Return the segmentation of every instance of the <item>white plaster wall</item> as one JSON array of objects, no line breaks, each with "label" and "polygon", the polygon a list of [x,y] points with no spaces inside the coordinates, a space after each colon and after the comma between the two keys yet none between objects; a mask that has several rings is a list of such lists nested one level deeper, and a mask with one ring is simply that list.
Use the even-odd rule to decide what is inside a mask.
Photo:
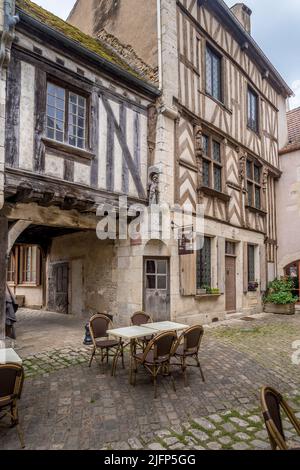
[{"label": "white plaster wall", "polygon": [[91,167],[88,165],[80,164],[82,163],[75,162],[74,165],[74,182],[88,186],[90,183],[91,171]]},{"label": "white plaster wall", "polygon": [[43,306],[43,291],[42,286],[35,287],[19,286],[15,288],[15,294],[20,296],[24,296],[25,298],[25,307],[32,308],[42,308]]},{"label": "white plaster wall", "polygon": [[25,62],[21,62],[21,87],[20,110],[20,140],[19,163],[20,168],[31,171],[33,168],[34,138],[34,120],[35,114],[34,110],[35,98],[35,67]]},{"label": "white plaster wall", "polygon": [[284,97],[280,96],[278,96],[278,105],[279,113],[278,111],[279,131],[278,137],[279,141],[278,143],[279,149],[280,149],[287,145],[288,141],[288,136],[287,115],[287,101]]},{"label": "white plaster wall", "polygon": [[284,268],[289,264],[300,259],[300,240],[299,236],[300,230],[300,150],[287,154],[281,155],[280,159],[281,163],[281,167],[283,174],[277,184],[277,200],[278,230],[278,256],[279,274],[283,274]]},{"label": "white plaster wall", "polygon": [[63,179],[64,175],[64,159],[60,157],[57,157],[53,155],[46,152],[45,159],[45,174],[59,179]]}]

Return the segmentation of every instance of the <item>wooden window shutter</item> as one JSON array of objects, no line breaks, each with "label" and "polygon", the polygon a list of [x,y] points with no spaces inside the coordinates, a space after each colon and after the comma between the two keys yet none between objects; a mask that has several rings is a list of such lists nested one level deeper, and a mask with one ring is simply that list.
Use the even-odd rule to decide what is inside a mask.
[{"label": "wooden window shutter", "polygon": [[222,295],[225,291],[225,238],[221,237],[218,238],[217,259],[217,263],[218,283],[218,287]]},{"label": "wooden window shutter", "polygon": [[243,247],[243,289],[244,293],[248,293],[248,251],[248,243],[244,242]]},{"label": "wooden window shutter", "polygon": [[182,296],[196,296],[196,251],[192,254],[182,255],[179,257],[180,267],[180,288]]},{"label": "wooden window shutter", "polygon": [[261,245],[259,250],[260,260],[260,276],[261,292],[265,292],[267,289],[267,272],[266,253],[266,247],[265,245]]}]

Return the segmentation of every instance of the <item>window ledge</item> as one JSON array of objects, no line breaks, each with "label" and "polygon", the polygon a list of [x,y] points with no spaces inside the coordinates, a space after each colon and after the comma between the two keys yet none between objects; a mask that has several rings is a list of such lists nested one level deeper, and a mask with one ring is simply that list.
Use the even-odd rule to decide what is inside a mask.
[{"label": "window ledge", "polygon": [[252,212],[260,215],[265,216],[267,215],[267,212],[261,209],[258,209],[252,206],[246,205],[246,209],[247,209]]},{"label": "window ledge", "polygon": [[231,198],[229,195],[222,192],[220,192],[212,188],[206,187],[207,186],[202,186],[200,189],[203,193],[207,195],[212,197],[216,197],[226,202],[229,202]]},{"label": "window ledge", "polygon": [[195,297],[196,300],[209,299],[215,299],[220,297],[224,294],[218,293],[220,294],[197,294]]},{"label": "window ledge", "polygon": [[63,143],[50,139],[46,137],[43,137],[42,140],[46,147],[52,149],[57,150],[64,153],[82,158],[88,160],[92,160],[95,158],[95,154],[88,150],[78,148],[65,143]]}]

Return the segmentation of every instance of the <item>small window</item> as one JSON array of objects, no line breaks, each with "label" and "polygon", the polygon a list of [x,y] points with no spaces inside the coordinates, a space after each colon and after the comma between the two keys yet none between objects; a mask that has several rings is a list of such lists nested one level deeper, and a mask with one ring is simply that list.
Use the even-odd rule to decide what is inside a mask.
[{"label": "small window", "polygon": [[222,61],[221,57],[208,46],[206,49],[206,93],[210,95],[214,98],[220,101],[222,100],[222,90],[221,92],[222,84],[221,86]]},{"label": "small window", "polygon": [[203,147],[202,170],[202,174],[203,178],[202,183],[204,187],[211,188],[219,192],[222,192],[223,181],[222,180],[222,174],[223,168],[222,163],[221,144],[216,140],[212,138],[207,136],[203,136]]},{"label": "small window", "polygon": [[248,281],[249,283],[253,283],[256,281],[255,274],[255,246],[253,245],[248,245]]},{"label": "small window", "polygon": [[150,290],[167,290],[168,286],[168,262],[165,260],[146,260],[146,288]]},{"label": "small window", "polygon": [[16,245],[12,251],[10,255],[7,274],[7,282],[12,283],[16,285],[22,285],[39,286],[41,281],[41,252],[39,247],[35,245]]},{"label": "small window", "polygon": [[226,255],[233,256],[235,256],[236,252],[236,244],[233,242],[226,241],[226,245],[225,249]]},{"label": "small window", "polygon": [[197,289],[207,288],[211,287],[212,282],[211,275],[211,239],[208,237],[204,237],[204,244],[202,249],[197,252]]},{"label": "small window", "polygon": [[15,283],[16,277],[16,267],[15,256],[14,252],[11,252],[9,258],[7,272],[7,282],[10,283]]},{"label": "small window", "polygon": [[258,95],[250,88],[248,88],[248,127],[255,132],[259,132],[258,117],[258,111],[259,105],[258,107],[259,100]]},{"label": "small window", "polygon": [[48,82],[47,89],[47,137],[62,143],[66,143],[72,146],[82,149],[86,148],[86,136],[87,102],[86,98],[79,95],[66,89]]},{"label": "small window", "polygon": [[261,167],[252,160],[248,158],[247,163],[247,180],[248,202],[248,206],[261,210],[262,203],[261,196],[262,187],[261,184]]}]

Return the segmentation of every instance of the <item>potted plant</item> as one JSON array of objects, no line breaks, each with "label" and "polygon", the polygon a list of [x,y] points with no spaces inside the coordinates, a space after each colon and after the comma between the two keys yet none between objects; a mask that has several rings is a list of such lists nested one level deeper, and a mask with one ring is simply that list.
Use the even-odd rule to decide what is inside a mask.
[{"label": "potted plant", "polygon": [[248,287],[248,292],[256,292],[258,290],[259,284],[258,282],[249,282]]},{"label": "potted plant", "polygon": [[295,305],[299,299],[293,295],[292,291],[294,287],[293,281],[289,278],[282,278],[275,280],[269,284],[267,293],[264,299],[264,311],[268,313],[280,314],[287,315],[291,315],[295,314]]}]

